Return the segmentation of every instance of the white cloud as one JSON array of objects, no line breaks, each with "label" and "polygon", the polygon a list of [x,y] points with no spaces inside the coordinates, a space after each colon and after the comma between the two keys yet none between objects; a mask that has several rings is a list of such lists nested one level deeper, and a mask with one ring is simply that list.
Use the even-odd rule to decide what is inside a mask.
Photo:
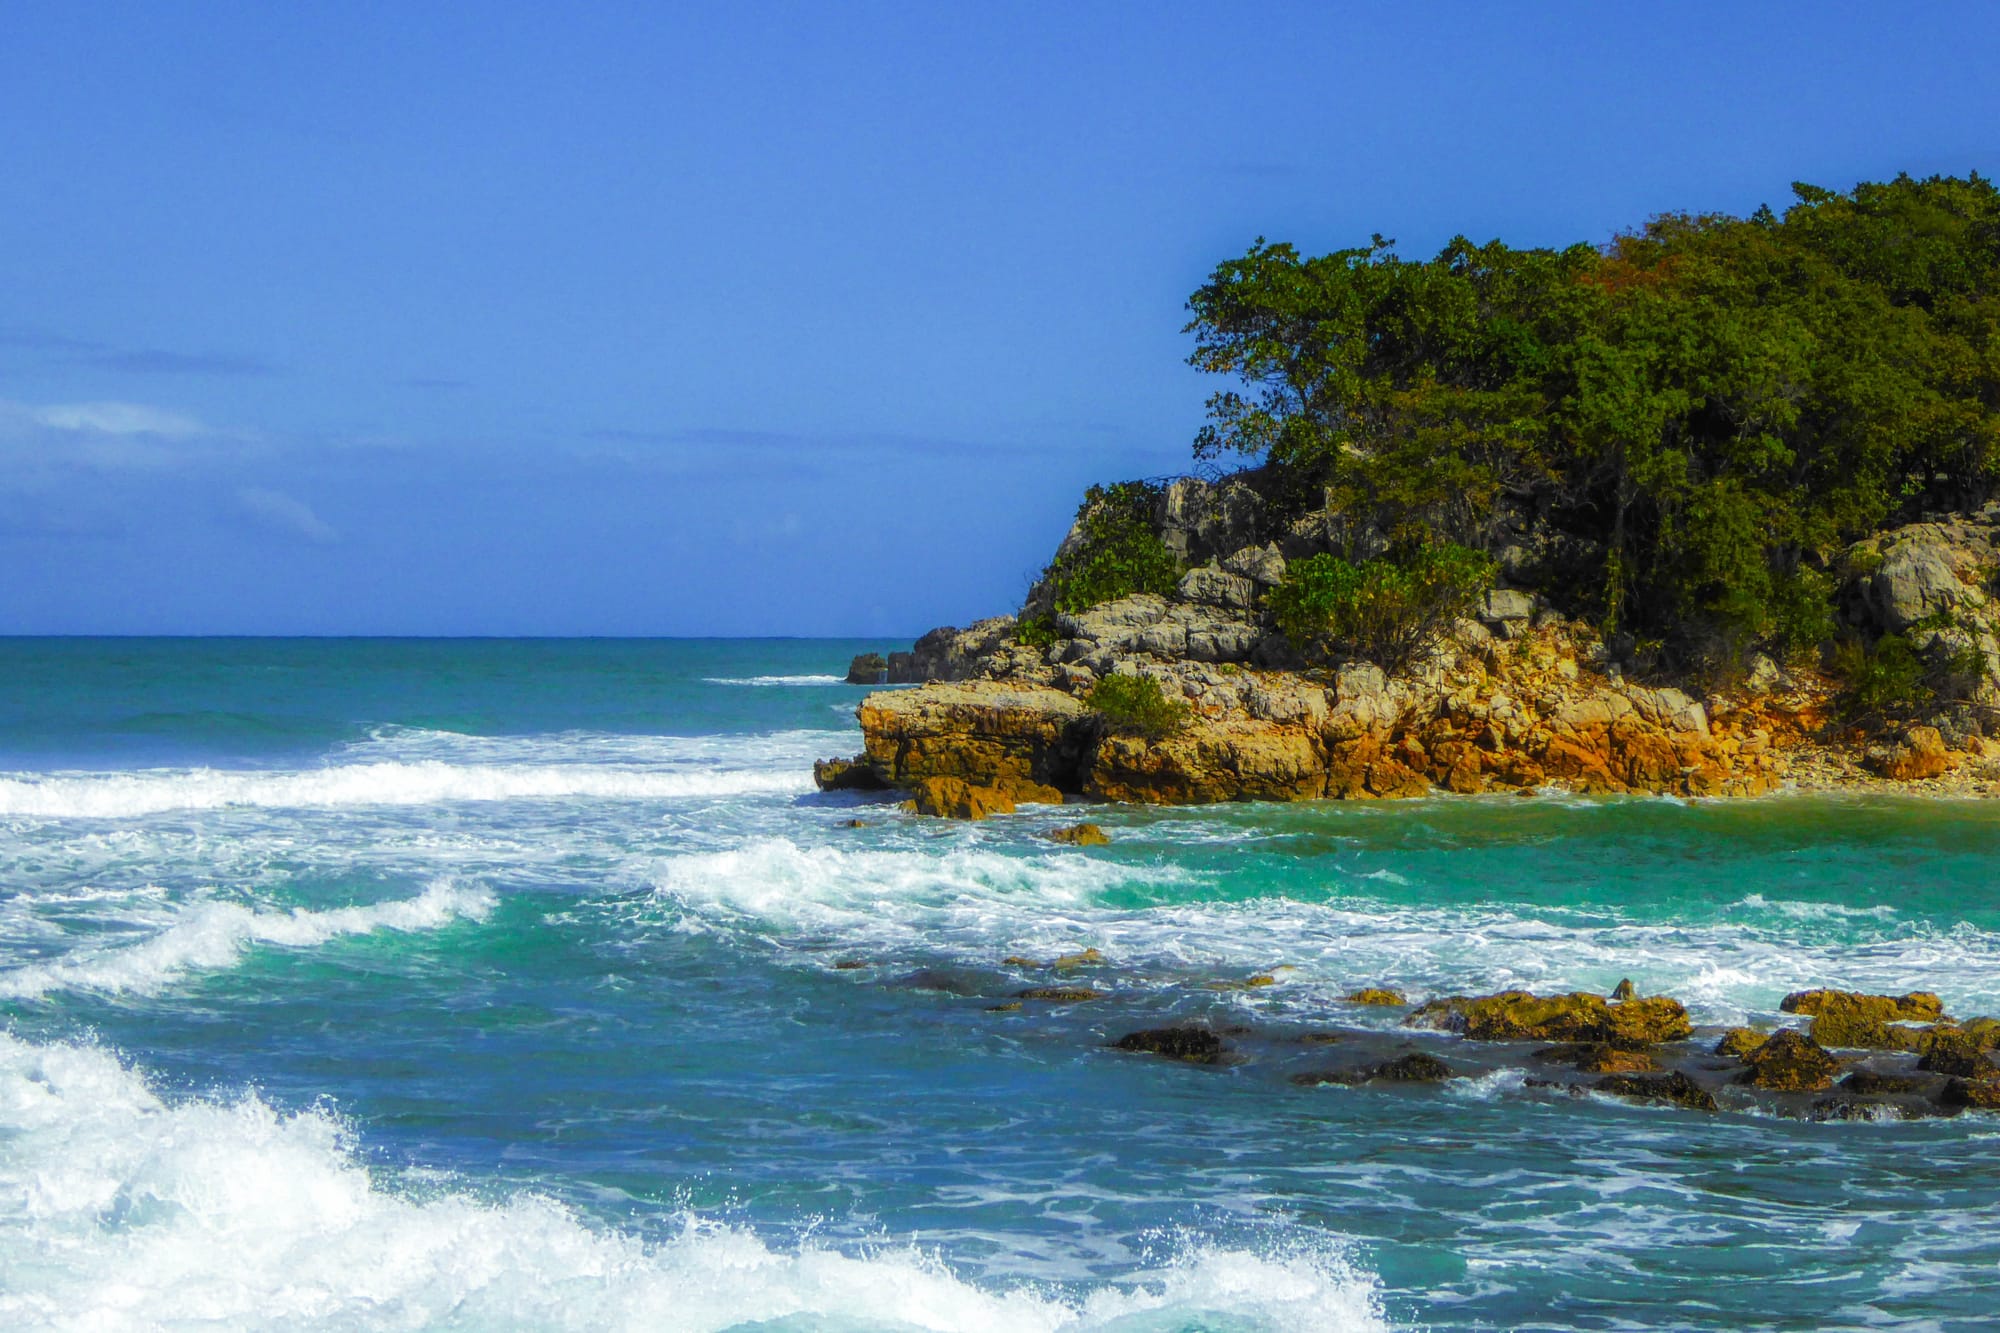
[{"label": "white cloud", "polygon": [[114,436],[154,436],[169,439],[187,439],[207,433],[202,424],[184,415],[141,404],[114,401],[50,406],[30,410],[30,415],[38,424],[61,431]]},{"label": "white cloud", "polygon": [[242,512],[258,524],[271,530],[320,544],[328,544],[338,540],[340,534],[303,502],[282,492],[260,487],[243,487],[236,492],[237,503]]}]

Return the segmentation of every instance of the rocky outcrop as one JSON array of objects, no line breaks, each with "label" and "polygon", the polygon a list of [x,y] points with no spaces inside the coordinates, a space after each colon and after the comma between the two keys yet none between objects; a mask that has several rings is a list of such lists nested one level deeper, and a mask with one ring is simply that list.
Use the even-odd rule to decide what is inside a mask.
[{"label": "rocky outcrop", "polygon": [[[1705,697],[1628,677],[1634,645],[1607,644],[1587,625],[1563,620],[1531,587],[1494,587],[1431,657],[1392,679],[1366,661],[1309,671],[1274,626],[1265,599],[1294,560],[1329,551],[1366,558],[1386,537],[1352,528],[1333,503],[1281,523],[1258,472],[1211,482],[1186,478],[1161,487],[1153,520],[1162,542],[1187,566],[1169,594],[1136,594],[1078,611],[1054,613],[1042,588],[1029,638],[1010,615],[935,630],[885,662],[888,682],[923,684],[923,689],[868,696],[859,710],[866,748],[856,771],[827,769],[821,785],[912,787],[926,777],[952,777],[1005,794],[1022,782],[1098,800],[1168,804],[1253,800],[1368,799],[1560,789],[1591,794],[1658,793],[1696,797],[1761,795],[1789,781],[1835,786],[1866,780],[2000,789],[2000,744],[1983,736],[2000,723],[2000,591],[2000,504],[1886,531],[1846,552],[1836,601],[1863,638],[1899,633],[1932,668],[1978,661],[1982,674],[1935,719],[1868,735],[1842,733],[1832,706],[1834,688],[1808,668],[1755,655],[1739,685]],[[1117,673],[1154,677],[1168,703],[1186,707],[1187,725],[1154,736],[1122,732],[1083,704],[1096,682]],[[1500,565],[1505,576],[1527,578],[1545,562],[1529,528],[1516,523]]]},{"label": "rocky outcrop", "polygon": [[1652,997],[1613,1003],[1601,995],[1584,992],[1544,997],[1521,991],[1509,991],[1490,996],[1433,1001],[1411,1016],[1411,1025],[1441,1027],[1462,1032],[1471,1041],[1530,1041],[1597,1044],[1629,1050],[1687,1038],[1694,1032],[1682,1005],[1669,997]]},{"label": "rocky outcrop", "polygon": [[852,657],[845,679],[846,683],[856,685],[872,685],[889,683],[888,660],[878,653],[866,652]]},{"label": "rocky outcrop", "polygon": [[1746,1069],[1739,1081],[1751,1086],[1778,1092],[1815,1092],[1829,1088],[1841,1065],[1809,1037],[1796,1031],[1787,1029],[1778,1032],[1742,1057]]},{"label": "rocky outcrop", "polygon": [[1895,997],[1826,990],[1815,990],[1790,994],[1781,1003],[1782,1011],[1811,1016],[1810,1038],[1824,1047],[1894,1050],[1916,1050],[1919,1032],[1906,1024],[1938,1021],[1944,1015],[1939,997],[1923,991]]}]

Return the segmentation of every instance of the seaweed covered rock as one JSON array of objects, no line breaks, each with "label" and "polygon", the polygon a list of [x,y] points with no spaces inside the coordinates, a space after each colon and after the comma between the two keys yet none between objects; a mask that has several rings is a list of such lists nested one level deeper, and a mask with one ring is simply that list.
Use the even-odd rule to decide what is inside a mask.
[{"label": "seaweed covered rock", "polygon": [[1384,987],[1364,987],[1350,992],[1343,997],[1346,1002],[1368,1006],[1401,1006],[1407,1003],[1406,997],[1401,991]]},{"label": "seaweed covered rock", "polygon": [[1738,1078],[1742,1083],[1776,1092],[1817,1092],[1829,1088],[1840,1067],[1840,1063],[1808,1036],[1795,1030],[1786,1029],[1778,1032],[1743,1057],[1747,1070]]},{"label": "seaweed covered rock", "polygon": [[1630,1049],[1691,1037],[1693,1029],[1681,1004],[1666,996],[1610,1003],[1603,996],[1588,992],[1542,997],[1518,990],[1457,1002],[1465,1036],[1473,1040],[1601,1043]]},{"label": "seaweed covered rock", "polygon": [[1728,1030],[1718,1041],[1713,1054],[1741,1059],[1764,1044],[1771,1034],[1765,1031],[1746,1027],[1736,1027]]},{"label": "seaweed covered rock", "polygon": [[1122,1035],[1113,1045],[1120,1050],[1153,1054],[1190,1063],[1214,1064],[1224,1055],[1225,1047],[1220,1037],[1204,1026],[1183,1025],[1136,1031]]},{"label": "seaweed covered rock", "polygon": [[1624,1074],[1653,1072],[1658,1065],[1649,1051],[1624,1049],[1602,1042],[1557,1046],[1535,1052],[1535,1058],[1578,1068],[1580,1072],[1603,1074]]},{"label": "seaweed covered rock", "polygon": [[1093,846],[1108,845],[1111,841],[1098,824],[1087,822],[1052,829],[1045,835],[1050,841],[1075,846]]},{"label": "seaweed covered rock", "polygon": [[1831,990],[1814,990],[1787,995],[1780,1005],[1784,1011],[1812,1016],[1811,1037],[1822,1046],[1893,1050],[1917,1049],[1917,1032],[1902,1023],[1934,1022],[1943,1016],[1942,1003],[1934,993],[1914,992],[1899,997],[1881,996]]},{"label": "seaweed covered rock", "polygon": [[1918,1048],[1922,1053],[1917,1066],[1921,1070],[1967,1078],[1981,1078],[2000,1074],[1988,1056],[2000,1037],[2000,1024],[1987,1018],[1962,1027],[1939,1025],[1926,1030],[1919,1039]]},{"label": "seaweed covered rock", "polygon": [[1838,1084],[1844,1091],[1861,1096],[1893,1096],[1919,1093],[1927,1086],[1928,1080],[1914,1076],[1885,1074],[1867,1070],[1856,1070]]},{"label": "seaweed covered rock", "polygon": [[1017,998],[1057,1003],[1076,1003],[1102,998],[1104,992],[1092,988],[1077,986],[1046,986],[1028,988],[1017,992]]},{"label": "seaweed covered rock", "polygon": [[1690,1109],[1711,1112],[1719,1110],[1715,1097],[1685,1073],[1676,1071],[1663,1074],[1616,1074],[1599,1080],[1594,1086],[1595,1091],[1630,1099],[1667,1103]]}]

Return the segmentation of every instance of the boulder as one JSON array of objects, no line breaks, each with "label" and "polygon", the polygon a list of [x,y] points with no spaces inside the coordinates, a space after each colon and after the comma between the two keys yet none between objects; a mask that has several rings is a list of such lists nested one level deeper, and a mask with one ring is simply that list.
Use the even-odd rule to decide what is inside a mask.
[{"label": "boulder", "polygon": [[1271,588],[1283,582],[1286,573],[1287,564],[1276,543],[1272,542],[1260,547],[1245,547],[1220,560],[1221,568],[1230,573],[1242,576],[1262,588]]},{"label": "boulder", "polygon": [[889,662],[881,653],[869,652],[853,656],[846,674],[846,682],[850,684],[863,685],[888,683]]},{"label": "boulder", "polygon": [[1136,1031],[1122,1036],[1112,1044],[1119,1050],[1149,1053],[1191,1063],[1212,1064],[1218,1061],[1226,1049],[1220,1037],[1205,1027],[1185,1025]]},{"label": "boulder", "polygon": [[1986,1054],[1994,1048],[1991,1029],[1937,1026],[1922,1034],[1917,1044],[1922,1053],[1918,1063],[1918,1069],[1959,1077],[1982,1078],[2000,1074]]},{"label": "boulder", "polygon": [[1111,841],[1099,826],[1093,823],[1085,822],[1050,830],[1045,836],[1051,841],[1076,846],[1092,846],[1107,845]]},{"label": "boulder", "polygon": [[1016,807],[1007,793],[996,787],[972,784],[956,777],[932,777],[919,780],[913,791],[914,809],[922,815],[970,820],[982,820],[994,814],[1013,813]]},{"label": "boulder", "polygon": [[1747,1068],[1738,1081],[1775,1092],[1816,1092],[1828,1089],[1840,1067],[1839,1062],[1809,1037],[1795,1030],[1780,1030],[1743,1058]]},{"label": "boulder", "polygon": [[1878,745],[1870,746],[1865,753],[1865,761],[1868,767],[1880,776],[1895,781],[1914,781],[1935,778],[1948,771],[1951,765],[1950,755],[1939,730],[1931,726],[1911,726],[1904,729],[1899,737]]},{"label": "boulder", "polygon": [[1089,741],[1084,724],[1090,711],[1073,696],[1046,687],[998,682],[974,681],[875,693],[864,698],[857,711],[866,747],[866,758],[890,785],[910,787],[926,777],[957,777],[974,784],[1010,789],[1020,784],[1033,784],[1042,794],[1015,798],[1045,800],[1047,789],[1076,789],[1080,783],[1081,756]]},{"label": "boulder", "polygon": [[1246,611],[1256,606],[1257,586],[1247,577],[1214,567],[1197,567],[1184,574],[1178,584],[1176,598],[1181,601],[1233,610]]},{"label": "boulder", "polygon": [[1293,1076],[1291,1082],[1303,1086],[1326,1084],[1355,1085],[1375,1081],[1398,1082],[1440,1082],[1457,1076],[1445,1062],[1426,1053],[1416,1052],[1375,1065],[1357,1069],[1309,1072]]},{"label": "boulder", "polygon": [[1408,1003],[1403,993],[1395,989],[1379,987],[1364,987],[1347,993],[1344,998],[1347,1002],[1371,1006],[1401,1006]]},{"label": "boulder", "polygon": [[1533,594],[1517,590],[1495,588],[1486,593],[1477,617],[1485,625],[1506,637],[1514,637],[1526,629],[1537,608]]},{"label": "boulder", "polygon": [[1927,1080],[1911,1076],[1889,1075],[1867,1070],[1857,1070],[1839,1082],[1841,1088],[1856,1095],[1869,1096],[1903,1095],[1920,1092],[1927,1086]]},{"label": "boulder", "polygon": [[1690,1109],[1712,1112],[1719,1110],[1715,1097],[1685,1073],[1676,1071],[1663,1074],[1616,1074],[1599,1080],[1594,1086],[1595,1091],[1630,1099],[1667,1103]]},{"label": "boulder", "polygon": [[1989,1111],[2000,1110],[2000,1079],[1988,1078],[1973,1079],[1951,1078],[1937,1096],[1939,1105],[1950,1108],[1984,1110]]}]

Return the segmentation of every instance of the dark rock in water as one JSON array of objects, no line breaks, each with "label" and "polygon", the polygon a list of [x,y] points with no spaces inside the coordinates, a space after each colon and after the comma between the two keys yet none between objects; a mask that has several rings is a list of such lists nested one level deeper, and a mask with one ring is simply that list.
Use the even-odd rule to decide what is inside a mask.
[{"label": "dark rock in water", "polygon": [[834,969],[843,971],[864,969],[870,965],[866,960],[858,959],[844,959],[834,962]]},{"label": "dark rock in water", "polygon": [[816,785],[823,791],[844,790],[885,790],[887,785],[879,771],[864,759],[848,760],[832,758],[815,762],[813,772]]},{"label": "dark rock in water", "polygon": [[1824,1098],[1814,1101],[1804,1118],[1817,1122],[1866,1121],[1880,1118],[1880,1112],[1888,1108],[1881,1105],[1836,1098]]},{"label": "dark rock in water", "polygon": [[1603,1043],[1584,1043],[1547,1048],[1534,1052],[1535,1058],[1572,1066],[1583,1072],[1603,1074],[1650,1073],[1658,1067],[1650,1052],[1639,1050],[1626,1050]]},{"label": "dark rock in water", "polygon": [[1951,1078],[1937,1096],[1938,1105],[1949,1108],[1988,1110],[2000,1110],[2000,1078],[1985,1078],[1974,1080]]},{"label": "dark rock in water", "polygon": [[1371,1080],[1406,1082],[1423,1082],[1442,1081],[1454,1077],[1453,1071],[1441,1059],[1419,1052],[1403,1056],[1376,1066],[1369,1076]]},{"label": "dark rock in water", "polygon": [[1299,1040],[1306,1044],[1333,1044],[1342,1040],[1341,1034],[1333,1032],[1308,1032],[1300,1036]]},{"label": "dark rock in water", "polygon": [[1719,1109],[1714,1096],[1684,1073],[1676,1071],[1663,1074],[1619,1074],[1601,1079],[1594,1086],[1595,1091],[1632,1099],[1663,1102],[1691,1109],[1713,1112]]},{"label": "dark rock in water", "polygon": [[1371,1082],[1439,1082],[1455,1077],[1454,1072],[1442,1060],[1422,1052],[1416,1052],[1373,1066],[1350,1070],[1316,1071],[1293,1076],[1290,1081],[1301,1086],[1325,1084],[1356,1085]]},{"label": "dark rock in water", "polygon": [[1344,998],[1346,1002],[1363,1005],[1388,1007],[1405,1005],[1408,1001],[1402,992],[1391,988],[1379,987],[1364,987],[1348,993]]},{"label": "dark rock in water", "polygon": [[1085,987],[1051,986],[1030,988],[1017,992],[1018,998],[1060,1003],[1082,1002],[1102,998],[1103,992]]},{"label": "dark rock in water", "polygon": [[1739,1081],[1771,1091],[1784,1092],[1817,1092],[1829,1088],[1840,1063],[1809,1037],[1794,1030],[1787,1029],[1777,1032],[1744,1058],[1747,1068]]},{"label": "dark rock in water", "polygon": [[994,1005],[987,1007],[987,1012],[1003,1013],[1008,1012],[1016,1012],[1022,1010],[1023,1006],[1021,1002],[1017,1000]]},{"label": "dark rock in water", "polygon": [[852,657],[846,677],[846,683],[858,685],[884,684],[888,682],[889,663],[880,653],[867,652]]},{"label": "dark rock in water", "polygon": [[1610,997],[1614,1001],[1621,1002],[1637,998],[1637,993],[1633,982],[1629,979],[1622,979],[1613,990]]},{"label": "dark rock in water", "polygon": [[1188,1025],[1135,1031],[1120,1037],[1113,1045],[1120,1050],[1149,1053],[1187,1062],[1209,1064],[1215,1063],[1226,1049],[1220,1037],[1205,1027]]},{"label": "dark rock in water", "polygon": [[1930,1081],[1918,1077],[1882,1074],[1867,1070],[1857,1070],[1841,1081],[1839,1086],[1850,1093],[1866,1096],[1905,1095],[1923,1091]]},{"label": "dark rock in water", "polygon": [[843,827],[854,828],[863,828],[872,826],[872,821],[859,818],[851,818],[843,822]]}]

